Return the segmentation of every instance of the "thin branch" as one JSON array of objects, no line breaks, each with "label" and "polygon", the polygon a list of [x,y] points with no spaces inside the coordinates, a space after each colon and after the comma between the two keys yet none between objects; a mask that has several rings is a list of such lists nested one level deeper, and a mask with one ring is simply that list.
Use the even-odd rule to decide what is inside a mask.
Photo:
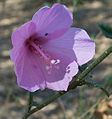
[{"label": "thin branch", "polygon": [[[30,92],[28,92],[28,108],[27,106],[25,114],[26,116],[28,112],[29,113],[31,109],[33,100],[33,94]],[[24,115],[23,119],[27,119]]]},{"label": "thin branch", "polygon": [[37,111],[38,111],[46,106],[52,102],[56,99],[64,94],[65,93],[58,93],[49,98],[43,103],[41,104],[37,107],[33,109],[28,113],[26,113],[24,117],[23,118],[23,119],[27,119],[29,116]]},{"label": "thin branch", "polygon": [[46,102],[44,102],[27,113],[25,115],[23,118],[23,119],[27,119],[30,115],[38,111],[46,106],[58,98],[65,94],[69,92],[69,90],[76,89],[78,85],[79,86],[80,86],[82,82],[83,85],[85,80],[84,79],[95,67],[105,59],[108,55],[112,53],[112,46],[110,47],[103,53],[95,60],[81,73],[69,87],[67,92],[59,92],[55,95],[51,97],[46,100],[44,101]]},{"label": "thin branch", "polygon": [[[89,109],[79,117],[77,118],[80,119],[84,119],[87,115],[89,113],[94,112],[96,107],[99,103],[101,100],[100,98],[92,107],[89,108],[91,109]],[[93,112],[93,110],[94,110],[94,111]]]},{"label": "thin branch", "polygon": [[29,112],[32,106],[33,97],[33,93],[29,92],[29,99],[28,103],[29,101],[28,108],[28,112]]}]

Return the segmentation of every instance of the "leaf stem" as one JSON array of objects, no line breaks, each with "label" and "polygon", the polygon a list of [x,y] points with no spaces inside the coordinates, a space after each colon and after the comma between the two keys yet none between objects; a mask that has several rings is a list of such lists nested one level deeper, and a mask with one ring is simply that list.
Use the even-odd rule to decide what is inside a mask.
[{"label": "leaf stem", "polygon": [[27,119],[30,115],[38,111],[46,106],[58,98],[65,94],[69,92],[70,90],[75,89],[82,84],[84,84],[85,79],[84,81],[84,79],[95,67],[105,59],[108,55],[112,53],[112,46],[110,47],[106,50],[103,52],[105,53],[103,53],[95,60],[80,74],[79,75],[73,82],[71,85],[70,83],[70,85],[67,92],[59,92],[46,100],[41,104],[36,107],[28,112],[29,113],[26,113],[23,119]]}]

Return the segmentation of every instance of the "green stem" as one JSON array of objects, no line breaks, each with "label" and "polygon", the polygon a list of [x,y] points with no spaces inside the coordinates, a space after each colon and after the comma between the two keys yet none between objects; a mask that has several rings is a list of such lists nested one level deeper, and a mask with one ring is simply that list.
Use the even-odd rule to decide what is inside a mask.
[{"label": "green stem", "polygon": [[110,47],[103,53],[94,61],[78,76],[69,87],[67,92],[60,92],[56,94],[41,104],[28,112],[29,113],[26,113],[23,119],[27,119],[30,115],[38,111],[46,106],[58,98],[67,93],[71,90],[76,88],[78,86],[82,84],[83,84],[84,80],[84,79],[97,65],[105,59],[108,55],[112,53],[112,46]]},{"label": "green stem", "polygon": [[33,95],[30,91],[28,94],[29,98],[28,96],[29,100],[28,98],[28,107],[27,108],[24,116],[23,119],[27,119],[26,115],[28,114],[26,113],[29,113],[31,109],[33,100]]},{"label": "green stem", "polygon": [[59,97],[65,94],[66,93],[58,93],[48,99],[43,103],[41,104],[37,107],[31,110],[30,112],[26,113],[24,117],[23,118],[23,119],[27,119],[30,115],[41,109],[49,104]]},{"label": "green stem", "polygon": [[28,103],[29,101],[28,108],[28,112],[29,112],[32,106],[33,96],[33,95],[30,91],[29,94],[29,99]]},{"label": "green stem", "polygon": [[[46,100],[46,101],[42,103],[33,109],[28,113],[26,113],[23,119],[27,119],[30,115],[38,111],[46,106],[58,98],[67,93],[69,92],[67,91],[65,92],[59,92]],[[78,84],[76,82],[74,85],[75,89],[76,88]]]}]

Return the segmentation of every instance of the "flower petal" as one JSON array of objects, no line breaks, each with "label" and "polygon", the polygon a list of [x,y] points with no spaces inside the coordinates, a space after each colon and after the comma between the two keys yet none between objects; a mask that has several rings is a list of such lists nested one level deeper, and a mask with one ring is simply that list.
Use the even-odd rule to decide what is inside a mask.
[{"label": "flower petal", "polygon": [[73,29],[69,29],[66,33],[67,34],[65,34],[61,37],[59,39],[51,40],[46,44],[43,47],[43,49],[47,52],[51,59],[56,59],[60,61],[60,63],[55,66],[54,64],[53,70],[50,73],[45,75],[47,80],[46,83],[48,88],[59,91],[60,90],[67,90],[67,88],[69,84],[69,83],[72,79],[74,75],[75,76],[77,74],[78,70],[78,64],[76,62],[76,58],[75,54],[73,50],[74,40],[74,31]]},{"label": "flower petal", "polygon": [[77,74],[78,70],[78,66],[76,62],[71,58],[65,57],[64,55],[60,54],[53,53],[53,58],[57,58],[60,59],[60,63],[56,65],[54,65],[51,71],[47,69],[48,66],[44,60],[39,58],[39,57],[24,49],[21,49],[22,52],[17,56],[17,60],[14,62],[15,66],[15,70],[17,78],[18,85],[23,88],[31,92],[33,92],[39,89],[43,89],[47,88],[59,91],[62,90],[67,90],[69,83],[72,80],[73,76]]},{"label": "flower petal", "polygon": [[73,47],[77,60],[78,64],[81,65],[85,64],[86,63],[92,59],[95,53],[95,42],[91,40],[89,36],[85,30],[77,28],[74,28],[74,32],[77,32],[74,38],[75,39],[74,48]]},{"label": "flower petal", "polygon": [[46,84],[45,85],[45,81],[43,73],[42,74],[40,63],[41,65],[41,61],[35,54],[31,54],[33,53],[24,49],[19,55],[18,57],[18,61],[17,59],[15,63],[14,61],[15,65],[15,70],[17,78],[18,85],[23,88],[31,92],[33,92],[39,89],[44,89]]},{"label": "flower petal", "polygon": [[45,51],[51,52],[51,51],[55,53],[56,52],[57,54],[57,51],[60,55],[60,53],[64,55],[69,57],[70,58],[74,59],[74,56],[76,61],[76,57],[75,54],[73,50],[73,48],[75,41],[74,39],[75,35],[77,32],[73,30],[75,29],[71,28],[64,34],[64,35],[54,40],[50,40],[44,44],[42,45],[44,46],[42,46]]},{"label": "flower petal", "polygon": [[16,30],[13,32],[11,38],[13,46],[17,48],[22,46],[23,44],[24,46],[24,41],[32,34],[35,32],[36,28],[35,24],[31,21],[30,21],[26,23],[21,26]]},{"label": "flower petal", "polygon": [[12,37],[11,38],[13,46],[13,49],[11,51],[10,56],[13,61],[15,61],[17,57],[20,53],[21,52],[23,51],[20,51],[20,50],[25,48],[24,43],[29,36],[30,38],[30,35],[34,34],[36,32],[36,28],[35,24],[31,21],[30,21],[24,24],[12,33]]},{"label": "flower petal", "polygon": [[[58,91],[66,91],[68,87],[70,82],[74,76],[78,73],[78,65],[75,61],[73,57],[70,58],[65,55],[62,53],[56,52],[58,53],[54,52],[52,54],[52,51],[48,53],[51,57],[52,55],[52,59],[58,60],[59,62],[55,64],[55,63],[51,65],[47,65],[44,60],[42,64],[41,62],[42,73],[43,72],[45,79],[46,84],[46,88],[47,88]],[[51,61],[52,63],[52,60]]]},{"label": "flower petal", "polygon": [[[66,63],[64,67],[63,62],[60,66],[60,70],[59,68],[58,74],[60,71],[61,74],[60,75],[56,75],[55,77],[50,77],[50,80],[52,78],[53,81],[47,80],[46,85],[47,83],[47,88],[58,91],[67,91],[69,84],[72,79],[78,72],[78,66],[76,62],[74,61],[71,63],[67,66],[67,65]],[[67,73],[67,68],[68,66],[69,68],[69,69]],[[66,65],[67,67],[65,67]]]},{"label": "flower petal", "polygon": [[[48,36],[46,37],[53,38],[51,37],[55,38],[56,36],[56,38],[63,34],[66,30],[69,30],[67,29],[71,26],[73,17],[72,16],[72,15],[66,6],[59,4],[55,4],[50,8],[46,7],[42,8],[34,14],[33,19],[32,17],[33,23],[34,21],[37,25],[37,29],[39,34],[40,32],[41,36],[45,36],[46,33],[48,33]],[[58,33],[57,34],[57,35],[54,34]]]}]

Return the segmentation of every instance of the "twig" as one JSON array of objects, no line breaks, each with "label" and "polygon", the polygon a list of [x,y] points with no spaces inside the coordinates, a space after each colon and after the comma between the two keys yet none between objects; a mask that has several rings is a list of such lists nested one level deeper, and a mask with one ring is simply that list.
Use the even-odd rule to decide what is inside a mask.
[{"label": "twig", "polygon": [[56,99],[66,93],[58,93],[54,95],[45,101],[45,102],[41,104],[37,107],[33,109],[29,112],[24,115],[23,119],[27,119],[30,115],[43,108],[52,102]]},{"label": "twig", "polygon": [[33,97],[33,93],[29,92],[29,101],[28,108],[28,112],[29,112],[32,106]]},{"label": "twig", "polygon": [[82,115],[77,119],[84,119],[87,114],[91,112],[93,112],[94,108],[96,108],[96,107],[99,103],[101,100],[99,99],[95,104]]},{"label": "twig", "polygon": [[68,117],[65,110],[65,107],[61,99],[59,97],[58,102],[58,104],[62,111],[63,115],[63,119],[68,119]]},{"label": "twig", "polygon": [[69,87],[67,92],[58,92],[57,94],[46,100],[44,102],[33,109],[31,110],[27,113],[25,115],[23,118],[23,119],[27,119],[30,115],[38,111],[46,106],[55,100],[68,92],[70,92],[68,91],[76,88],[78,87],[76,86],[79,86],[82,82],[82,85],[85,80],[84,79],[97,65],[105,59],[108,55],[112,53],[112,46],[110,47],[103,53],[94,61],[81,73]]},{"label": "twig", "polygon": [[[28,106],[26,110],[25,114],[26,116],[28,112],[29,113],[31,109],[33,100],[33,95],[30,91],[28,94],[29,98],[28,96],[29,100],[28,98]],[[27,119],[24,115],[23,119]]]}]

